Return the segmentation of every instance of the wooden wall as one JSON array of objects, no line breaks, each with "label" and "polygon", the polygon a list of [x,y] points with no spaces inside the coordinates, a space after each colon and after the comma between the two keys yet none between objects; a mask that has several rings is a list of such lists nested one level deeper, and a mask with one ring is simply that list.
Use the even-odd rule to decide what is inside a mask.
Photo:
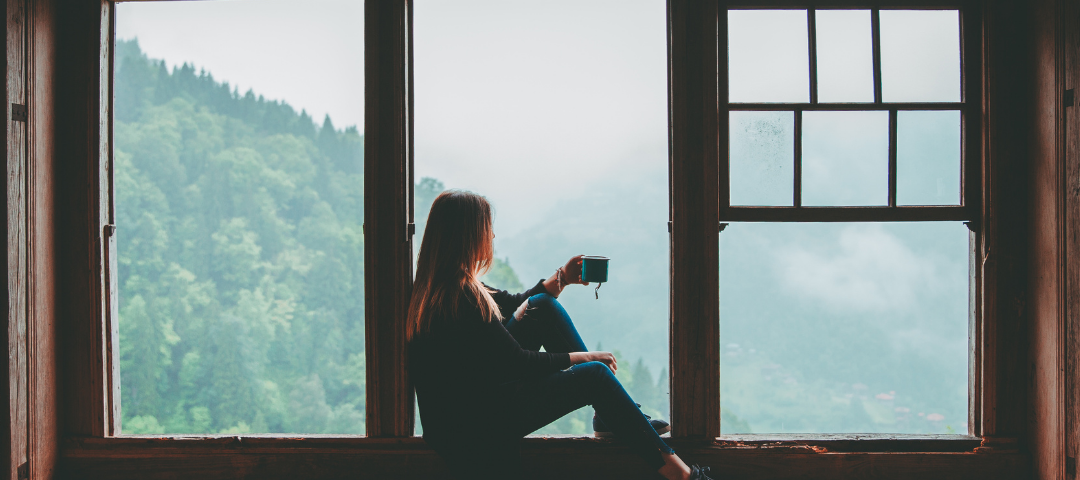
[{"label": "wooden wall", "polygon": [[5,185],[7,246],[4,261],[8,271],[4,300],[8,314],[6,363],[9,381],[3,383],[8,403],[3,439],[8,454],[2,468],[6,478],[51,478],[59,456],[58,436],[57,327],[55,284],[55,252],[58,247],[53,214],[55,203],[54,147],[56,143],[55,87],[56,43],[55,6],[52,0],[8,0],[5,4],[5,72],[7,133],[4,138],[7,154]]},{"label": "wooden wall", "polygon": [[[343,478],[365,473],[372,478],[436,478],[445,471],[436,456],[416,439],[271,440],[224,438],[159,441],[105,438],[115,433],[118,399],[109,385],[113,304],[101,295],[110,280],[100,273],[110,259],[106,227],[112,220],[112,206],[107,196],[110,173],[97,167],[111,153],[107,82],[110,74],[109,2],[101,0],[7,0],[5,90],[7,97],[6,251],[8,330],[8,381],[0,383],[10,399],[1,440],[9,454],[3,467],[12,480],[26,459],[29,478]],[[1079,259],[1080,171],[1076,106],[1066,108],[1064,91],[1076,84],[1077,0],[981,0],[984,81],[981,90],[987,136],[983,139],[980,175],[987,193],[981,200],[984,222],[975,228],[973,267],[979,271],[975,307],[987,321],[972,330],[977,376],[973,409],[973,432],[985,438],[983,445],[935,453],[917,446],[901,453],[880,448],[851,452],[815,446],[695,442],[675,445],[689,460],[707,463],[723,473],[748,478],[1007,478],[1074,479],[1078,440],[1080,325],[1075,309],[1080,295]],[[601,474],[648,478],[621,447],[604,442],[535,440],[524,448],[530,467],[541,476],[577,478]],[[369,400],[407,408],[381,409],[377,434],[396,436],[410,434],[412,409],[401,399],[410,392],[400,364],[371,365],[369,387],[393,377],[389,396]],[[400,313],[401,305],[389,303],[370,312],[372,349],[387,348],[403,359],[401,334],[380,320]],[[369,227],[402,232],[402,241],[379,247],[406,257],[404,216],[383,209],[368,212]],[[382,142],[370,125],[367,158],[408,156],[408,139],[389,135]],[[367,30],[369,41],[387,41],[408,28],[406,11],[394,9],[395,22]],[[680,421],[697,421],[690,434],[711,436],[718,425],[714,410],[699,411]],[[370,122],[409,122],[406,105],[394,104]],[[369,274],[402,282],[400,263],[383,268],[369,262]],[[30,105],[28,123],[11,122],[11,102]],[[402,52],[389,50],[386,58],[368,58],[369,65],[400,66]],[[398,69],[368,81],[402,83],[409,73]],[[404,2],[369,0],[368,12],[374,18],[376,8],[395,8]],[[366,186],[369,193],[384,187],[405,196],[407,189],[402,184]],[[698,82],[692,70],[676,71],[673,81]],[[672,0],[672,4],[707,11],[698,0]],[[716,234],[707,231],[699,239],[702,246],[712,242]],[[692,365],[684,365],[684,376],[699,376]],[[691,174],[690,165],[680,165],[673,174]],[[408,171],[395,172],[405,183]]]}]

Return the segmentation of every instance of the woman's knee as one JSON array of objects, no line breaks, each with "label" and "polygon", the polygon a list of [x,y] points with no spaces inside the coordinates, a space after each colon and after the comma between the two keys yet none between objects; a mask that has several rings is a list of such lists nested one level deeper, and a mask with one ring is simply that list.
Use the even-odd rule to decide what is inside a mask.
[{"label": "woman's knee", "polygon": [[615,379],[614,375],[609,367],[601,361],[590,361],[574,366],[573,370],[586,376],[595,377],[606,381]]},{"label": "woman's knee", "polygon": [[558,302],[553,295],[546,293],[539,293],[528,298],[528,310],[541,309],[552,309],[558,304]]}]

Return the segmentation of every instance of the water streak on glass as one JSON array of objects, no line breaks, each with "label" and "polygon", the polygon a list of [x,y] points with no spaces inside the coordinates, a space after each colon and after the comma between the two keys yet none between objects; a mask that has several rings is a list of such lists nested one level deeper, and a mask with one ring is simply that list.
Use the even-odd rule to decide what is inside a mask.
[{"label": "water streak on glass", "polygon": [[802,138],[802,204],[806,206],[868,206],[888,204],[888,151],[889,147],[888,112],[880,111],[808,111],[803,113]]},{"label": "water streak on glass", "polygon": [[807,14],[806,10],[729,10],[728,18],[729,101],[734,102],[809,102],[809,68]]},{"label": "water streak on glass", "polygon": [[769,206],[793,206],[794,143],[794,112],[769,112],[731,111],[730,116],[730,197],[732,205]]},{"label": "water streak on glass", "polygon": [[880,10],[882,92],[883,102],[959,102],[961,98],[961,65],[959,12],[955,10]]},{"label": "water streak on glass", "polygon": [[897,121],[897,203],[901,205],[959,205],[961,197],[961,116],[959,111],[899,111]]},{"label": "water streak on glass", "polygon": [[873,102],[874,98],[872,36],[870,10],[816,10],[816,28],[818,95],[819,102]]},{"label": "water streak on glass", "polygon": [[968,229],[960,222],[923,223],[739,223],[729,225],[720,236],[720,272],[721,424],[723,433],[893,433],[926,434],[967,433],[968,353]]},{"label": "water streak on glass", "polygon": [[[485,195],[495,207],[495,264],[483,282],[517,293],[533,286],[578,253],[611,257],[609,280],[594,298],[593,286],[570,285],[559,298],[589,348],[615,352],[619,359],[618,378],[647,414],[668,420],[668,200],[666,3],[662,0],[541,0],[508,2],[503,0],[420,1],[415,4],[415,201],[418,243],[433,199],[445,188],[467,189]],[[538,430],[538,434],[592,434],[592,408],[584,407]]]},{"label": "water streak on glass", "polygon": [[222,2],[140,2],[116,4],[114,156],[119,302],[120,401],[123,434],[363,434],[365,430],[365,388],[363,188],[363,3],[344,0],[261,0]]}]

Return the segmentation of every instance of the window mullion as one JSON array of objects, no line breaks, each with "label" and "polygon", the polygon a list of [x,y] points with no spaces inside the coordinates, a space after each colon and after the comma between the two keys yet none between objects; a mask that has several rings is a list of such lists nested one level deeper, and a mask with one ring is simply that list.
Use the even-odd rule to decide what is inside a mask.
[{"label": "window mullion", "polygon": [[802,192],[802,126],[803,110],[797,108],[794,113],[794,119],[793,138],[794,142],[793,151],[793,158],[794,162],[793,169],[793,206],[797,208],[802,206],[801,196]]},{"label": "window mullion", "polygon": [[896,109],[889,109],[889,141],[888,164],[888,207],[897,207],[897,119],[898,113]]},{"label": "window mullion", "polygon": [[367,2],[365,6],[365,118],[364,167],[365,296],[367,380],[366,391],[366,433],[374,437],[407,437],[413,434],[413,395],[408,379],[406,356],[406,316],[411,285],[412,251],[408,236],[408,166],[409,154],[408,61],[408,2],[403,0]]},{"label": "window mullion", "polygon": [[882,103],[882,87],[881,64],[881,55],[880,28],[879,9],[874,7],[871,12],[872,47],[873,63],[874,99],[874,103],[878,104]]},{"label": "window mullion", "polygon": [[810,104],[818,104],[817,56],[816,37],[816,10],[813,8],[809,8],[807,13],[808,31],[809,76],[810,100]]}]

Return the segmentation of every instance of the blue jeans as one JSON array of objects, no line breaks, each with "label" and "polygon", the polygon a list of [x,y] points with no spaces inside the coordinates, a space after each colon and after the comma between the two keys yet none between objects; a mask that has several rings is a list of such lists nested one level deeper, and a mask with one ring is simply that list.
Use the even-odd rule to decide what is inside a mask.
[{"label": "blue jeans", "polygon": [[[565,415],[586,405],[591,405],[619,440],[627,443],[654,468],[659,469],[664,463],[661,453],[675,453],[656,432],[608,367],[600,362],[588,362],[572,366],[568,369],[538,377],[514,381],[509,387],[509,397],[505,400],[515,414],[506,419],[507,433],[517,437],[525,436]],[[506,327],[522,347],[529,350],[539,350],[542,346],[547,352],[558,353],[583,352],[587,350],[569,315],[554,297],[548,294],[539,294],[528,298],[528,307],[520,319],[511,318],[506,320]]]}]

